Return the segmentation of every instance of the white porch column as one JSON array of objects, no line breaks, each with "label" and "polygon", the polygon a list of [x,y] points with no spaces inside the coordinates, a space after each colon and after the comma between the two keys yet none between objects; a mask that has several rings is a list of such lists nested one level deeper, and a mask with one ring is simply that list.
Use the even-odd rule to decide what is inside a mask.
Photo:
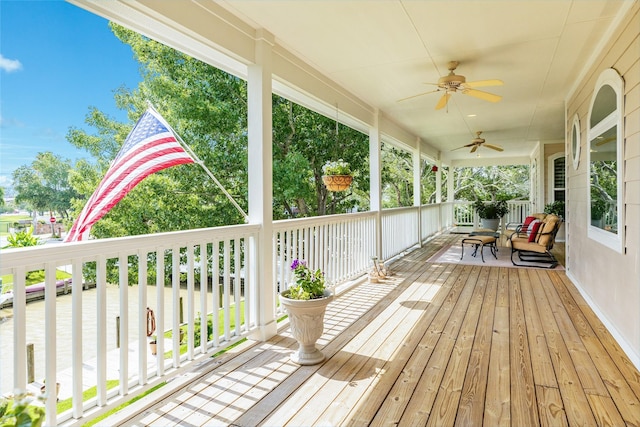
[{"label": "white porch column", "polygon": [[442,203],[442,164],[441,160],[437,160],[436,163],[435,163],[438,169],[436,173],[436,189],[435,202],[438,203]]},{"label": "white porch column", "polygon": [[455,181],[454,173],[454,169],[455,169],[453,165],[450,165],[449,168],[448,172],[447,187],[447,201],[452,203],[455,199],[454,192],[454,179]]},{"label": "white porch column", "polygon": [[413,168],[413,204],[418,207],[417,212],[418,217],[417,228],[419,247],[422,247],[422,234],[421,193],[421,143],[420,138],[417,138],[416,144],[417,148],[412,152]]},{"label": "white porch column", "polygon": [[379,260],[382,260],[382,234],[381,211],[381,156],[381,141],[379,125],[380,117],[380,113],[376,109],[374,120],[374,125],[370,128],[369,133],[370,183],[370,210],[376,212],[376,223],[375,227],[376,239],[376,245],[375,252]]},{"label": "white porch column", "polygon": [[250,259],[254,261],[248,274],[255,290],[258,303],[257,314],[258,332],[253,334],[251,338],[258,340],[265,340],[275,335],[277,331],[275,312],[275,299],[276,289],[273,277],[272,224],[273,220],[272,209],[272,86],[271,56],[273,43],[273,36],[262,29],[256,33],[256,64],[248,67],[248,181],[249,223],[262,225],[258,240],[250,245]]}]

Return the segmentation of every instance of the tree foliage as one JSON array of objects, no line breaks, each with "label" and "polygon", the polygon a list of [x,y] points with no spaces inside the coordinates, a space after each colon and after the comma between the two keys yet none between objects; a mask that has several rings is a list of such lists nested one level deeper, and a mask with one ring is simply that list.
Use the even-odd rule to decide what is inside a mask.
[{"label": "tree foliage", "polygon": [[[368,145],[368,136],[343,125],[336,126],[336,122],[283,98],[273,95],[273,178],[274,218],[301,216],[312,216],[347,212],[353,208],[368,209],[368,197],[365,196],[369,188]],[[348,162],[356,173],[354,183],[348,192],[341,193],[329,192],[322,183],[322,168],[327,161],[335,161],[340,159]]]},{"label": "tree foliage", "polygon": [[[96,160],[98,167],[93,173],[91,164],[81,163],[72,177],[73,186],[83,195],[73,204],[78,213],[106,172],[111,161],[116,155],[134,123],[151,102],[201,160],[234,197],[243,209],[247,210],[246,123],[246,85],[243,81],[163,45],[117,25],[110,24],[116,36],[131,47],[135,57],[139,62],[143,80],[135,90],[120,87],[115,97],[117,107],[128,111],[131,123],[119,123],[95,108],[91,109],[86,121],[95,131],[91,134],[81,129],[72,129],[67,137],[73,145],[87,150]],[[98,238],[141,234],[234,224],[244,222],[242,216],[231,204],[198,164],[190,164],[166,169],[149,176],[139,184],[92,228],[92,234]]]},{"label": "tree foliage", "polygon": [[508,166],[493,166],[475,167],[455,168],[454,174],[455,178],[454,187],[455,200],[468,200],[472,201],[479,200],[498,200],[529,199],[529,193],[530,184],[529,175],[529,167],[520,165],[512,165]]},{"label": "tree foliage", "polygon": [[[95,108],[90,110],[86,122],[95,132],[89,133],[80,129],[72,129],[67,137],[74,146],[88,150],[99,165],[94,173],[90,164],[81,162],[70,180],[81,195],[74,203],[75,211],[79,212],[122,145],[133,123],[146,108],[148,99],[232,195],[244,210],[248,210],[247,191],[247,91],[246,82],[134,32],[112,24],[115,35],[130,47],[139,63],[143,80],[136,89],[119,88],[115,98],[117,106],[129,112],[130,124],[118,123]],[[368,163],[365,155],[368,151],[368,137],[343,125],[337,127],[334,121],[278,96],[273,95],[273,192],[274,218],[320,215],[345,212],[358,206],[368,210],[368,198],[363,196],[368,188]],[[183,165],[159,172],[145,179],[91,229],[95,237],[110,237],[241,223],[243,218],[198,165]],[[321,181],[322,167],[326,161],[342,158],[352,164],[358,176],[351,191],[339,194],[328,192]]]},{"label": "tree foliage", "polygon": [[72,166],[71,161],[49,152],[38,153],[35,160],[29,165],[24,165],[15,170],[13,174],[14,187],[16,191],[16,203],[25,203],[34,211],[47,211],[58,212],[63,218],[67,218],[71,204],[71,200],[76,194],[68,179]]}]

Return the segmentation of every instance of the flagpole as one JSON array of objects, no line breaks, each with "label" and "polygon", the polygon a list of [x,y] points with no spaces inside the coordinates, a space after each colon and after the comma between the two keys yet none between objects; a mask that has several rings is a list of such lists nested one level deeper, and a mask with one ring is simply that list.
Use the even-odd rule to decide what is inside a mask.
[{"label": "flagpole", "polygon": [[[228,199],[239,212],[243,217],[245,223],[248,222],[248,215],[244,211],[206,166],[204,163],[183,140],[180,136],[172,127],[166,120],[163,120],[170,130],[174,135],[185,150],[194,160],[194,162],[200,165]],[[147,101],[149,107],[161,117],[162,117],[153,106],[151,102]]]}]

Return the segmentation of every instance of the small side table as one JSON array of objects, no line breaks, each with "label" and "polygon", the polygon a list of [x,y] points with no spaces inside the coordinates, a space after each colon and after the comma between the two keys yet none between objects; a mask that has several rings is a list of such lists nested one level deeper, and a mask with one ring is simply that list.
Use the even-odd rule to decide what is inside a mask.
[{"label": "small side table", "polygon": [[481,257],[483,263],[485,262],[483,254],[483,250],[485,246],[489,247],[493,256],[497,259],[496,235],[470,235],[469,237],[462,239],[461,246],[461,255],[460,259],[462,259],[464,255],[464,248],[465,244],[471,244],[475,246],[475,250],[471,255],[475,257],[477,254],[479,248]]}]

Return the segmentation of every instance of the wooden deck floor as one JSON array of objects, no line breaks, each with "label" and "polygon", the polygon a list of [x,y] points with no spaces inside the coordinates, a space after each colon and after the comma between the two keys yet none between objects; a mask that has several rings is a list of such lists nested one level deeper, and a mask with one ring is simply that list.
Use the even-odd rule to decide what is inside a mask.
[{"label": "wooden deck floor", "polygon": [[427,263],[427,259],[444,244],[460,236],[442,236],[424,248],[412,252],[392,265],[394,277],[385,283],[359,285],[341,295],[329,306],[325,319],[325,332],[318,344],[328,358],[321,365],[301,367],[290,362],[288,356],[296,345],[286,328],[267,342],[252,344],[200,366],[197,380],[125,421],[124,425],[186,426],[215,425],[248,426],[384,426],[411,425],[510,426],[566,425],[597,426],[640,426],[640,375],[562,271],[535,269],[499,268]]}]

